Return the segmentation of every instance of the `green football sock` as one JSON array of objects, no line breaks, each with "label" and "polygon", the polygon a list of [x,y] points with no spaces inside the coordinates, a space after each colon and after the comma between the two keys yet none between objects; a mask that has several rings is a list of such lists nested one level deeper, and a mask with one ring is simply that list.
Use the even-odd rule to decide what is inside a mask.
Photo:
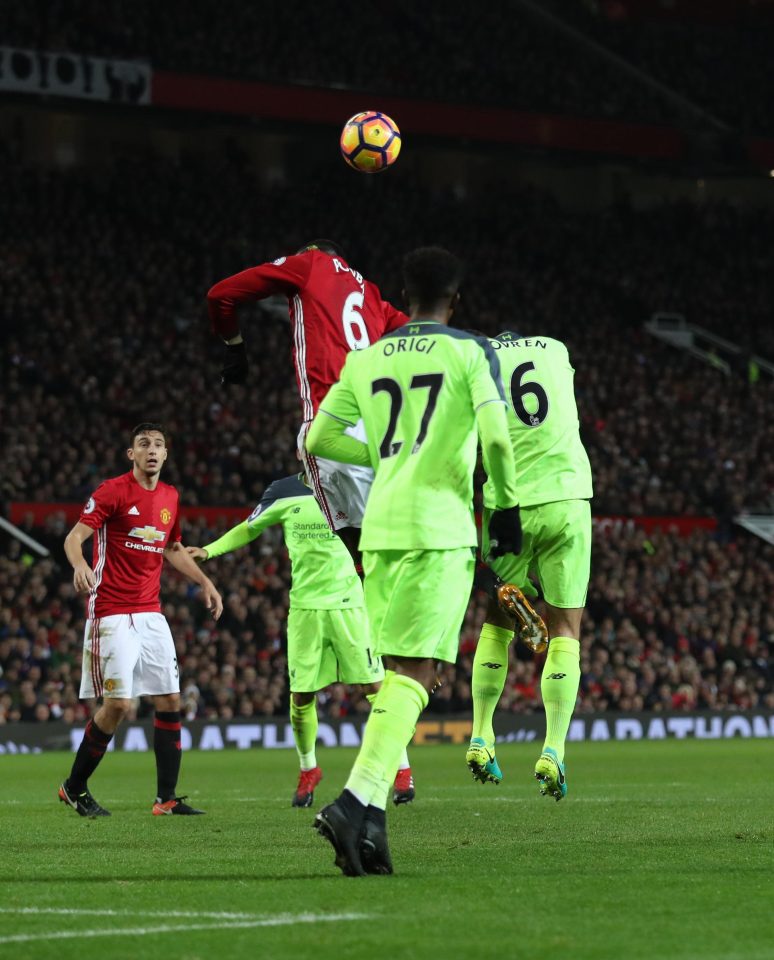
[{"label": "green football sock", "polygon": [[[398,769],[400,770],[409,768],[410,766],[406,749],[404,749],[403,753],[398,765]],[[366,697],[372,708],[378,694],[367,694]],[[391,674],[394,675],[394,671],[386,671],[386,676]],[[386,789],[389,790],[389,783]]]},{"label": "green football sock", "polygon": [[396,774],[401,755],[413,735],[418,717],[427,705],[429,697],[424,687],[416,681],[402,674],[393,674],[386,677],[375,699],[372,710],[365,728],[361,747],[346,785],[347,789],[364,805],[373,805],[385,809],[388,790]]},{"label": "green football sock", "polygon": [[291,694],[290,719],[297,751],[299,758],[301,770],[309,770],[317,766],[316,755],[315,751],[318,727],[318,719],[316,705],[316,697],[310,702],[302,706],[296,705]]},{"label": "green football sock", "polygon": [[503,691],[508,672],[508,650],[514,634],[511,630],[484,623],[482,627],[473,662],[472,681],[473,717],[472,737],[483,739],[488,748],[493,748],[495,741],[495,736],[493,728],[493,715]]},{"label": "green football sock", "polygon": [[541,692],[546,715],[546,733],[544,748],[549,747],[553,749],[562,763],[564,756],[565,740],[576,702],[580,679],[580,645],[577,639],[566,637],[551,638],[541,680]]}]

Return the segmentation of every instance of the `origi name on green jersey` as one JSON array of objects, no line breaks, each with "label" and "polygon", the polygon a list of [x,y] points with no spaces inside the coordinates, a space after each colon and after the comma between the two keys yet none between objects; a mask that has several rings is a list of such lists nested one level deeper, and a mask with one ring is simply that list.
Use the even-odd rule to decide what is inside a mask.
[{"label": "origi name on green jersey", "polygon": [[[588,456],[580,438],[578,414],[574,391],[574,372],[566,346],[561,341],[548,337],[522,337],[506,332],[489,341],[497,355],[508,405],[508,426],[514,453],[520,505],[524,507],[572,499],[590,499],[593,493],[591,469]],[[484,486],[484,505],[495,508],[493,487],[489,479]]]},{"label": "origi name on green jersey", "polygon": [[478,436],[475,410],[487,403],[505,403],[495,352],[488,340],[432,321],[411,321],[365,350],[349,352],[339,380],[331,389],[319,408],[323,413],[352,426],[362,417],[375,476],[363,520],[360,546],[362,550],[420,550],[453,549],[475,545],[477,539],[472,500]]}]

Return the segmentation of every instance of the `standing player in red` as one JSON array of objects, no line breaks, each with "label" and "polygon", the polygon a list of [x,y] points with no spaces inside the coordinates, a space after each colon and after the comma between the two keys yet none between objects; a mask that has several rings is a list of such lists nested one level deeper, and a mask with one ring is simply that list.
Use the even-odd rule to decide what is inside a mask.
[{"label": "standing player in red", "polygon": [[[151,813],[185,815],[202,814],[175,795],[181,760],[179,674],[175,646],[167,621],[160,611],[160,578],[163,559],[201,587],[201,598],[216,620],[222,613],[222,599],[212,583],[181,545],[178,490],[158,479],[168,453],[163,428],[157,423],[140,423],[132,432],[132,444],[127,452],[133,470],[102,483],[88,501],[65,541],[65,554],[73,568],[75,591],[88,593],[80,698],[103,697],[103,703],[88,723],[69,776],[59,789],[59,798],[86,818],[111,815],[92,796],[86,784],[103,757],[118,725],[131,709],[133,697],[150,695],[154,703],[154,747],[157,770],[157,795]],[[82,545],[96,531],[91,569],[83,556]]]},{"label": "standing player in red", "polygon": [[[337,381],[348,351],[364,349],[387,333],[408,322],[407,316],[383,300],[377,287],[348,265],[338,244],[321,238],[306,245],[296,254],[254,267],[221,281],[211,288],[207,298],[212,330],[226,342],[226,356],[222,374],[224,383],[245,383],[248,370],[247,353],[237,319],[237,306],[278,294],[287,297],[293,334],[293,356],[302,406],[302,423],[298,449],[305,463],[307,474],[329,525],[341,536],[357,560],[359,532],[373,473],[370,469],[330,461],[305,454],[304,441],[308,428],[329,388]],[[351,435],[365,442],[361,424],[351,429]]]}]

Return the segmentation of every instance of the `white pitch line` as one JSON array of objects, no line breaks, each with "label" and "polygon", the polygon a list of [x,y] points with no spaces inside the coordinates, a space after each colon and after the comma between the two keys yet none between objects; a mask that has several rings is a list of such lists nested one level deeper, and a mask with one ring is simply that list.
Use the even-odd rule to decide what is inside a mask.
[{"label": "white pitch line", "polygon": [[171,918],[239,920],[256,920],[265,918],[255,913],[208,911],[161,911],[138,909],[128,909],[116,910],[108,908],[66,908],[44,907],[8,907],[0,909],[0,914],[33,915],[101,916],[112,917],[127,917],[138,916]]},{"label": "white pitch line", "polygon": [[107,936],[140,936],[163,933],[214,930],[246,929],[282,926],[302,923],[311,924],[361,920],[370,919],[368,914],[350,914],[320,915],[307,914],[293,915],[281,915],[259,919],[218,923],[175,925],[160,925],[151,927],[118,929],[108,928],[75,931],[65,930],[31,934],[18,934],[0,937],[0,945],[14,943],[23,943],[35,941],[92,938]]}]

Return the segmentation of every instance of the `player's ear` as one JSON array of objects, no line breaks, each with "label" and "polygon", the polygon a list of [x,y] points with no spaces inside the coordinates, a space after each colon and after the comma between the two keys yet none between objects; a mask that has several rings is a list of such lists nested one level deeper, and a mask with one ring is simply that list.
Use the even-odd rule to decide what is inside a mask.
[{"label": "player's ear", "polygon": [[451,316],[459,305],[461,297],[459,291],[453,295],[449,307],[449,312]]},{"label": "player's ear", "polygon": [[131,447],[127,449],[127,456],[130,461],[134,461],[134,452],[132,447]]}]

